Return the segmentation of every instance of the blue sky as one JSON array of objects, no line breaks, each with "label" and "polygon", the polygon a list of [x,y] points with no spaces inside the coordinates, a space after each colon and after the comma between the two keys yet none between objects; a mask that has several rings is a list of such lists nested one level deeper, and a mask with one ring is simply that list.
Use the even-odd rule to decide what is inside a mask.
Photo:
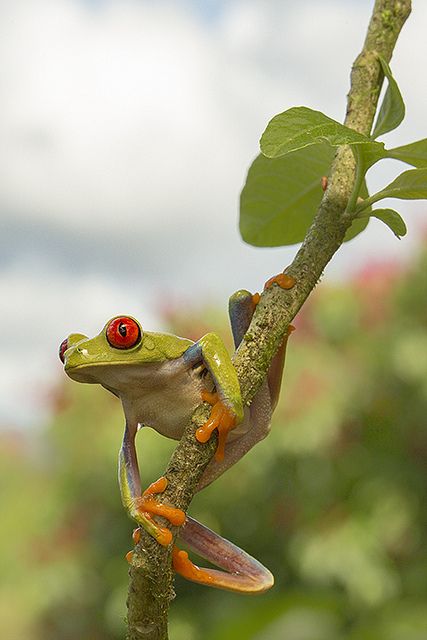
[{"label": "blue sky", "polygon": [[[0,425],[31,425],[43,418],[38,392],[51,386],[61,373],[56,354],[57,344],[72,330],[96,333],[110,316],[123,312],[135,314],[150,330],[159,328],[156,312],[161,298],[197,301],[216,299],[225,306],[227,296],[239,287],[258,289],[270,274],[281,270],[291,259],[296,247],[263,251],[243,244],[237,233],[238,197],[249,164],[258,151],[258,139],[268,120],[276,113],[301,103],[343,120],[350,65],[360,49],[373,3],[336,0],[288,2],[276,0],[236,0],[225,2],[111,0],[103,2],[75,0],[0,0],[0,147],[1,179],[0,294],[5,306],[0,329]],[[426,62],[427,3],[415,0],[413,14],[400,38],[392,65],[407,102],[407,118],[399,130],[388,137],[390,146],[426,136],[427,87],[419,72]],[[372,257],[407,259],[425,226],[422,203],[403,203],[399,210],[407,213],[409,235],[400,244],[382,224],[372,222],[368,232],[341,251],[327,272],[326,278],[346,277]],[[390,164],[370,179],[373,188],[382,185],[399,170]]]}]

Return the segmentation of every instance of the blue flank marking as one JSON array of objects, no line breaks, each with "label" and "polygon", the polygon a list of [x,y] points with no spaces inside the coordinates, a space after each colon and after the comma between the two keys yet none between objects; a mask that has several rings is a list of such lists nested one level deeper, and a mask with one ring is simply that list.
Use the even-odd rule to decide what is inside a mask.
[{"label": "blue flank marking", "polygon": [[192,366],[199,362],[203,362],[202,350],[199,342],[196,342],[187,349],[182,356],[185,363]]}]

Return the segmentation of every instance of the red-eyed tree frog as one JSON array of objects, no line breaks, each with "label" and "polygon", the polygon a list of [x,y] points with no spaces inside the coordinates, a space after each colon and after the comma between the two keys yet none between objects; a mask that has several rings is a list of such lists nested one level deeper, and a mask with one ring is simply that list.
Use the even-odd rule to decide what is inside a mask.
[{"label": "red-eyed tree frog", "polygon": [[[198,442],[207,442],[215,428],[218,432],[218,445],[214,460],[207,467],[198,486],[199,491],[223,473],[268,433],[272,414],[277,402],[281,383],[287,336],[273,360],[265,380],[248,409],[243,408],[236,371],[221,339],[215,333],[209,333],[196,342],[167,334],[144,331],[137,319],[127,316],[117,316],[107,322],[100,334],[91,339],[79,333],[72,334],[60,344],[60,356],[69,377],[78,382],[100,384],[121,400],[125,417],[125,431],[119,455],[119,480],[122,502],[129,515],[161,544],[168,545],[172,539],[170,530],[157,524],[152,516],[161,515],[174,525],[181,526],[179,535],[190,548],[223,570],[199,568],[190,561],[186,552],[173,547],[173,563],[175,570],[188,579],[204,584],[238,592],[255,593],[269,589],[275,583],[272,574],[256,560],[180,510],[162,503],[156,496],[166,489],[167,480],[162,477],[142,493],[135,443],[136,434],[141,427],[150,426],[163,435],[178,440],[196,407],[203,401],[212,405],[210,419],[195,432]],[[241,289],[230,298],[229,311],[235,346],[239,345],[249,325],[259,297]],[[281,274],[269,280],[266,286],[270,286],[275,282],[285,289],[294,285],[294,278]],[[138,529],[133,539],[138,541]]]}]

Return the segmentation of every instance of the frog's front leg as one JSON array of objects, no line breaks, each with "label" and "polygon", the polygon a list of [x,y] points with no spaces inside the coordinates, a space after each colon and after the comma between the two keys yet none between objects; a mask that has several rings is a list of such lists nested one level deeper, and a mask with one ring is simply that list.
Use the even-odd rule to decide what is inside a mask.
[{"label": "frog's front leg", "polygon": [[135,443],[135,439],[137,431],[137,426],[126,424],[122,445],[119,454],[119,480],[122,502],[129,515],[162,545],[167,546],[172,541],[172,534],[168,528],[160,526],[153,521],[152,515],[164,516],[172,525],[181,526],[185,520],[185,513],[181,510],[166,505],[156,499],[156,495],[163,492],[167,485],[167,480],[163,477],[151,484],[147,490],[141,493],[141,485]]},{"label": "frog's front leg", "polygon": [[[204,488],[245,455],[249,450],[269,433],[272,414],[277,403],[280,391],[287,341],[287,340],[294,327],[289,326],[288,331],[278,349],[271,363],[265,379],[255,396],[249,408],[245,410],[245,421],[243,426],[248,425],[243,430],[243,435],[227,444],[224,457],[218,462],[212,461],[207,467],[198,485],[198,490]],[[260,298],[258,294],[252,295],[249,291],[241,290],[232,295],[229,302],[229,312],[234,342],[237,349],[250,324],[252,317]],[[273,277],[272,282],[277,282]],[[269,280],[267,285],[271,286]]]},{"label": "frog's front leg", "polygon": [[218,445],[215,458],[218,461],[223,459],[228,432],[243,420],[243,408],[238,378],[230,357],[220,337],[212,332],[204,336],[184,353],[184,360],[190,367],[202,361],[211,374],[216,390],[215,394],[207,391],[202,392],[202,400],[209,402],[212,406],[210,417],[196,432],[196,439],[203,443],[207,442],[216,428],[218,432]]}]

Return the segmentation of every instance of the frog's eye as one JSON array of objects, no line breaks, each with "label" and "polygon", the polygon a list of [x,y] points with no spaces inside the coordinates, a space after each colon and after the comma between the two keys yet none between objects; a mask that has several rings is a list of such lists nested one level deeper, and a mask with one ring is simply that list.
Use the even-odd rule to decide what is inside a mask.
[{"label": "frog's eye", "polygon": [[66,339],[62,341],[59,348],[59,357],[62,363],[64,363],[65,360],[64,357],[65,352],[68,348],[68,339]]},{"label": "frog's eye", "polygon": [[136,345],[141,340],[141,330],[137,322],[131,318],[124,316],[113,319],[107,326],[106,331],[106,336],[108,341],[111,346],[120,349],[127,349]]}]

